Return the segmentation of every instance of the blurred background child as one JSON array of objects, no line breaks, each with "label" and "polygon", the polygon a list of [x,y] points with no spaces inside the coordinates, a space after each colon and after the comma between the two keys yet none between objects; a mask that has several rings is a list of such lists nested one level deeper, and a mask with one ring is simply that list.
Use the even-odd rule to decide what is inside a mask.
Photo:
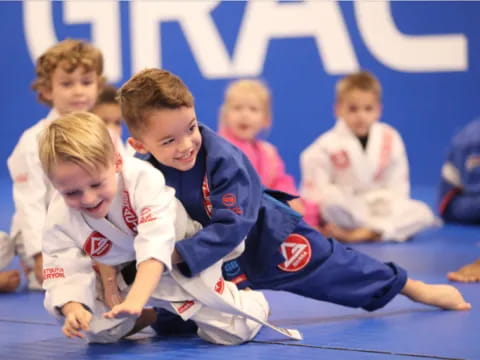
[{"label": "blurred background child", "polygon": [[[294,195],[299,195],[293,177],[286,172],[285,165],[276,148],[273,144],[260,139],[261,135],[268,131],[272,124],[271,97],[270,91],[264,83],[258,80],[244,79],[231,83],[226,90],[223,103],[220,110],[219,134],[244,152],[259,175],[263,185],[268,188],[285,192]],[[288,203],[295,210],[306,217],[307,222],[315,222],[310,219],[315,216],[315,206],[304,202],[301,198],[297,198]]]},{"label": "blurred background child", "polygon": [[36,62],[36,77],[31,88],[37,92],[38,101],[52,108],[46,118],[42,119],[23,133],[8,160],[8,167],[13,183],[13,197],[15,208],[15,213],[12,222],[11,235],[25,271],[28,278],[28,288],[41,290],[42,270],[41,238],[45,221],[47,208],[54,189],[44,174],[39,160],[37,142],[39,135],[48,124],[56,118],[74,111],[86,111],[92,109],[96,101],[98,94],[104,83],[103,72],[103,58],[101,53],[97,48],[86,42],[80,40],[66,39],[49,48]]},{"label": "blurred background child", "polygon": [[371,74],[364,71],[346,76],[337,83],[335,113],[338,119],[334,127],[315,140],[301,155],[301,164],[302,178],[301,193],[306,199],[316,202],[321,209],[321,213],[327,224],[323,228],[324,234],[345,242],[386,241],[405,241],[419,231],[434,224],[436,220],[432,212],[425,203],[410,199],[409,169],[407,157],[401,136],[392,126],[379,122],[382,110],[381,100],[382,94],[380,82]]},{"label": "blurred background child", "polygon": [[[476,119],[468,124],[454,136],[448,150],[446,160],[442,168],[441,175],[441,180],[439,192],[439,214],[445,221],[473,225],[480,225],[480,119]],[[448,273],[447,277],[452,281],[471,282],[480,282],[480,257],[475,261],[466,265],[455,271]]]}]

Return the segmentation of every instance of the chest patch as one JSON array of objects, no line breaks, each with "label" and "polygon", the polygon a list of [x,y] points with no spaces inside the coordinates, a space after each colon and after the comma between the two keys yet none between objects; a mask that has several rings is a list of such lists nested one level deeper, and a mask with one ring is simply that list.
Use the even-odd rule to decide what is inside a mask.
[{"label": "chest patch", "polygon": [[282,270],[288,272],[295,272],[300,270],[304,268],[310,261],[312,252],[310,244],[307,238],[299,234],[292,234],[280,245],[281,252],[285,259],[285,261],[277,266]]},{"label": "chest patch", "polygon": [[335,168],[340,169],[344,169],[350,166],[350,161],[347,152],[344,150],[340,150],[340,151],[333,153],[330,155],[330,159]]},{"label": "chest patch", "polygon": [[112,242],[106,238],[100,232],[94,231],[90,235],[85,242],[83,248],[84,252],[90,256],[95,257],[102,257],[108,253],[112,246]]}]

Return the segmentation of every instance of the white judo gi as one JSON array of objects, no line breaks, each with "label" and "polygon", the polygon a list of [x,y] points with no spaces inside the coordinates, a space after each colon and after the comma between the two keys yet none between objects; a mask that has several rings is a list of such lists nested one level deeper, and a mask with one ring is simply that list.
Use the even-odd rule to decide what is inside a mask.
[{"label": "white judo gi", "polygon": [[[262,293],[255,291],[239,291],[234,284],[223,280],[221,269],[222,262],[218,262],[194,278],[186,278],[170,263],[175,241],[193,235],[201,226],[190,219],[180,202],[175,198],[173,189],[166,186],[163,175],[146,162],[131,157],[123,158],[123,169],[118,175],[118,192],[112,203],[106,220],[92,219],[78,211],[67,207],[59,194],[55,194],[50,205],[43,239],[45,306],[49,313],[63,323],[64,319],[59,309],[69,301],[81,303],[92,311],[93,316],[87,337],[90,342],[113,342],[127,334],[133,327],[136,318],[104,319],[102,314],[108,310],[102,299],[102,292],[98,287],[98,281],[91,259],[104,264],[113,265],[119,268],[133,261],[140,263],[152,257],[165,265],[165,271],[151,298],[150,304],[178,314],[185,320],[190,319],[197,323],[199,336],[208,341],[221,344],[238,344],[252,339],[261,328],[260,324],[245,317],[226,313],[211,307],[218,299],[262,320],[267,320],[269,307]],[[117,282],[123,296],[129,291],[119,271]]]},{"label": "white judo gi", "polygon": [[363,149],[359,140],[341,118],[334,127],[318,138],[300,154],[302,175],[301,194],[306,198],[315,202],[319,205],[324,220],[348,229],[366,227],[381,233],[381,240],[404,241],[419,231],[434,224],[438,221],[428,206],[422,202],[410,198],[409,172],[407,156],[400,134],[392,127],[384,123],[374,123],[370,129],[366,149]]},{"label": "white judo gi", "polygon": [[28,267],[33,268],[33,256],[41,252],[41,239],[48,206],[54,190],[48,179],[44,174],[39,158],[38,147],[38,138],[45,127],[53,120],[58,117],[58,113],[53,109],[46,117],[24,132],[7,161],[8,167],[13,184],[13,197],[15,208],[10,234],[11,238],[16,244],[17,251]]}]

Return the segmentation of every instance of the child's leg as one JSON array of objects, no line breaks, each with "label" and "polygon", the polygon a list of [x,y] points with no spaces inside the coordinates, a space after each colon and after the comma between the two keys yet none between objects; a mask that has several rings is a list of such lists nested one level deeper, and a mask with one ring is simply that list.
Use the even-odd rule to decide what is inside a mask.
[{"label": "child's leg", "polygon": [[[206,307],[202,307],[191,319],[197,324],[198,328],[197,334],[203,339],[209,342],[217,344],[230,345],[240,344],[253,339],[261,329],[262,325],[254,321],[241,316],[233,315],[222,312]],[[267,320],[269,313],[269,306],[262,292],[247,290],[238,290],[234,284],[229,282],[224,282],[225,285],[223,290],[222,297],[229,298],[229,302],[233,303],[241,310],[263,320]]]},{"label": "child's leg", "polygon": [[[386,264],[364,254],[347,247],[332,239],[328,239],[304,223],[300,221],[289,236],[281,245],[280,251],[286,259],[274,263],[274,258],[265,258],[263,263],[268,265],[261,274],[253,270],[255,265],[246,253],[237,260],[241,269],[235,272],[241,274],[243,269],[247,278],[245,282],[255,289],[263,289],[284,290],[315,299],[353,307],[361,307],[370,311],[380,308],[387,303],[401,291],[405,284],[407,277],[405,271],[397,265],[390,263]],[[244,286],[243,282],[239,284],[240,288]]]},{"label": "child's leg", "polygon": [[25,252],[24,241],[22,233],[18,232],[12,239],[14,245],[15,253],[19,256],[22,267],[27,278],[27,284],[29,290],[43,290],[41,278],[42,276],[41,272],[43,267],[42,254],[40,253],[33,257],[27,257]]},{"label": "child's leg", "polygon": [[453,272],[449,272],[447,275],[448,279],[452,281],[467,282],[480,282],[480,259],[477,259],[474,263],[468,264]]},{"label": "child's leg", "polygon": [[11,261],[13,259],[14,255],[14,245],[13,241],[9,236],[9,235],[4,232],[0,232],[0,270],[4,269]]},{"label": "child's leg", "polygon": [[11,292],[15,291],[18,287],[20,283],[20,273],[16,270],[11,270],[7,271],[4,271],[0,272],[0,292]]},{"label": "child's leg", "polygon": [[438,285],[426,284],[420,281],[408,279],[401,293],[414,301],[425,304],[439,307],[448,310],[468,310],[471,308],[471,304],[466,302],[460,292],[452,286],[448,285]]}]

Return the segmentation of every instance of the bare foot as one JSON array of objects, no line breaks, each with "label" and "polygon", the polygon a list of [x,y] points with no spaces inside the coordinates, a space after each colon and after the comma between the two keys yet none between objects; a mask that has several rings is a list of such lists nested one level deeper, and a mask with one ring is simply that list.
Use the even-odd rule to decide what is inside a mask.
[{"label": "bare foot", "polygon": [[470,264],[466,265],[455,271],[447,273],[447,278],[452,281],[465,282],[480,282],[480,258],[474,262]]},{"label": "bare foot", "polygon": [[16,270],[12,270],[8,271],[4,271],[0,272],[0,292],[14,292],[17,288],[19,286],[20,280],[20,273]]},{"label": "bare foot", "polygon": [[454,287],[450,285],[436,284],[427,284],[417,280],[408,279],[406,284],[402,291],[402,293],[414,301],[421,303],[438,307],[447,310],[467,310],[471,309],[471,304],[466,302],[460,292]]}]

